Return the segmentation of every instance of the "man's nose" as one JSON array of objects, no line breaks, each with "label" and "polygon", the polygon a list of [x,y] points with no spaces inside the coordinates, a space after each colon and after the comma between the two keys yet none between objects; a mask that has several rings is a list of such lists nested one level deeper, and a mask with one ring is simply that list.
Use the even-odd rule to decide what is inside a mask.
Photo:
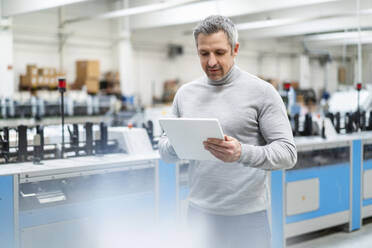
[{"label": "man's nose", "polygon": [[214,67],[217,63],[216,56],[215,58],[214,54],[211,54],[208,61],[208,66],[210,67]]}]

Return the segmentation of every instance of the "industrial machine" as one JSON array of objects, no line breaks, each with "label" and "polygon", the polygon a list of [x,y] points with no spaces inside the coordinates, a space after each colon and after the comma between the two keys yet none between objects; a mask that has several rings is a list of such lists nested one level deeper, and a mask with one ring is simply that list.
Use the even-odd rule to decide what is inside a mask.
[{"label": "industrial machine", "polygon": [[[61,112],[60,107],[60,101],[58,96],[58,92],[52,92],[47,91],[39,93],[39,96],[26,95],[22,93],[24,95],[17,95],[13,98],[0,98],[0,118],[4,119],[13,118],[33,118],[40,119],[46,117],[51,117],[60,116]],[[118,112],[117,101],[116,97],[103,95],[92,96],[78,92],[71,91],[67,93],[64,104],[65,106],[64,111],[67,116],[79,116],[102,115],[109,113],[113,114],[113,113]]]},{"label": "industrial machine", "polygon": [[[294,168],[287,170],[271,171],[269,177],[271,192],[271,211],[270,215],[273,234],[273,247],[286,247],[286,240],[290,238],[335,226],[343,226],[346,231],[351,231],[362,228],[362,220],[372,216],[372,132],[364,132],[339,135],[325,139],[319,136],[305,137],[296,137],[295,140],[298,152],[298,161]],[[173,180],[168,178],[168,185],[176,184],[175,198],[178,216],[181,220],[186,213],[188,188],[187,181],[188,161],[180,161],[175,167]]]},{"label": "industrial machine", "polygon": [[[137,228],[152,225],[157,218],[158,198],[158,181],[157,172],[159,155],[154,150],[145,128],[109,127],[104,123],[85,123],[84,125],[68,124],[64,127],[66,137],[61,138],[61,126],[19,126],[15,128],[3,127],[0,132],[0,235],[1,247],[13,248],[76,247],[91,247],[112,237],[112,229],[123,230],[127,228]],[[123,234],[118,232],[118,236]]]}]

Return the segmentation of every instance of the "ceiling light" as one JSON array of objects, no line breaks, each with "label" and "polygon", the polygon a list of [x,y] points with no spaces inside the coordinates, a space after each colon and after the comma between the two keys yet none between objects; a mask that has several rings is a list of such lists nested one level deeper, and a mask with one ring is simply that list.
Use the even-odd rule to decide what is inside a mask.
[{"label": "ceiling light", "polygon": [[266,20],[262,21],[250,22],[238,24],[236,26],[238,30],[244,30],[255,29],[271,27],[286,25],[295,23],[303,20],[300,19],[290,18],[287,19],[282,19]]},{"label": "ceiling light", "polygon": [[153,4],[137,7],[119,10],[114,11],[100,15],[97,16],[97,18],[102,19],[107,19],[121,17],[134,15],[147,13],[156,11],[163,10],[179,6],[188,4],[190,3],[200,1],[198,0],[171,0],[173,1],[169,1]]},{"label": "ceiling light", "polygon": [[[338,40],[342,40],[357,39],[358,37],[358,32],[352,31],[354,32],[341,32],[324,34],[314,35],[309,36],[305,37],[306,41],[321,41]],[[362,31],[361,34],[361,38],[371,38],[372,36],[372,31]]]}]

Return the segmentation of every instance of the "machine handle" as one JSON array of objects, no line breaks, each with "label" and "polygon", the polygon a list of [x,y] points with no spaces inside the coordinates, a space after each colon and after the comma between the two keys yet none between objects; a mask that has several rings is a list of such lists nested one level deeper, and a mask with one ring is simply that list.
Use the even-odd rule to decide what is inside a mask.
[{"label": "machine handle", "polygon": [[34,193],[26,194],[21,191],[20,192],[20,193],[23,198],[34,197],[37,195]]}]

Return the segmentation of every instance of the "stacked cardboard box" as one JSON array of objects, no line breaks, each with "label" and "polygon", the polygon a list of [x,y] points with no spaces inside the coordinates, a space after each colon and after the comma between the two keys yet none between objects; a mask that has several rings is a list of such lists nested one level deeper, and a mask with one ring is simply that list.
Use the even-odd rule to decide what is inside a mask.
[{"label": "stacked cardboard box", "polygon": [[99,89],[100,68],[100,64],[99,61],[95,60],[86,60],[82,61],[77,61],[76,64],[76,80],[74,86],[75,89],[80,89],[85,85],[88,93],[94,94],[98,93]]},{"label": "stacked cardboard box", "polygon": [[168,103],[172,102],[177,91],[179,86],[179,80],[177,79],[174,79],[170,80],[166,80],[163,85],[163,93],[162,100],[164,103]]},{"label": "stacked cardboard box", "polygon": [[56,81],[57,73],[55,68],[45,67],[41,68],[38,68],[38,88],[54,88],[54,85]]},{"label": "stacked cardboard box", "polygon": [[27,65],[26,68],[26,75],[20,75],[20,90],[39,89],[56,89],[58,85],[57,78],[57,77],[61,76],[65,77],[66,75],[65,73],[57,72],[58,71],[54,68],[50,67],[45,67],[39,68],[35,65]]},{"label": "stacked cardboard box", "polygon": [[100,82],[100,90],[107,94],[121,94],[120,83],[120,77],[119,72],[115,71],[107,71],[104,76],[104,80]]},{"label": "stacked cardboard box", "polygon": [[339,66],[338,69],[338,82],[342,84],[346,84],[346,68],[343,66]]},{"label": "stacked cardboard box", "polygon": [[30,88],[30,86],[26,75],[20,75],[19,83],[19,87],[21,91],[24,90],[29,90]]},{"label": "stacked cardboard box", "polygon": [[37,89],[38,85],[38,71],[36,65],[27,65],[26,68],[26,81],[29,87],[33,89]]}]

